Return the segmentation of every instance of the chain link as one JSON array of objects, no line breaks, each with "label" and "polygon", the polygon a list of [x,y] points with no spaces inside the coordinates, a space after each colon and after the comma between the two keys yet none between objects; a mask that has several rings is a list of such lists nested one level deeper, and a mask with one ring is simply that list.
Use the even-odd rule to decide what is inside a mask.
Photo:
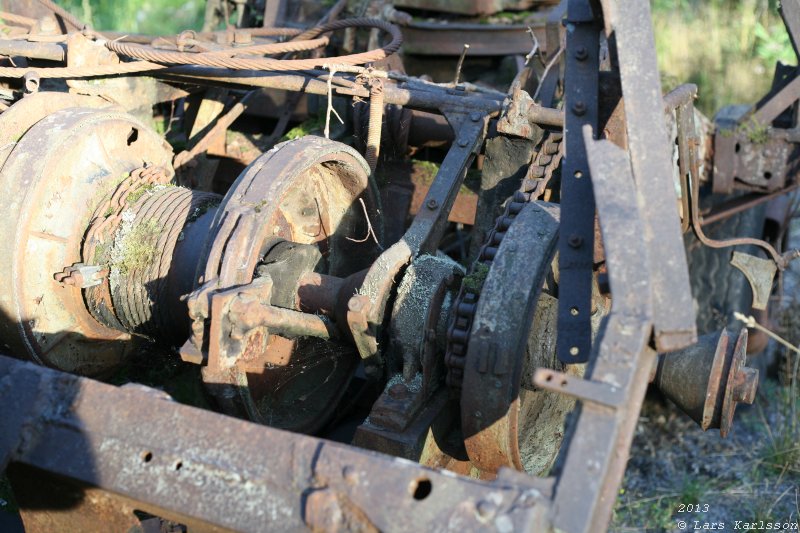
[{"label": "chain link", "polygon": [[84,240],[83,255],[85,261],[91,256],[89,250],[95,243],[105,241],[121,222],[122,214],[128,206],[126,202],[132,193],[148,186],[165,185],[171,182],[173,173],[161,166],[150,164],[134,170],[118,185],[110,197],[98,206],[95,210]]},{"label": "chain link", "polygon": [[519,190],[507,201],[503,214],[497,218],[470,270],[470,274],[464,279],[454,304],[451,321],[448,327],[445,363],[448,369],[446,380],[448,386],[454,389],[461,389],[470,333],[482,286],[507,230],[526,204],[541,197],[561,162],[563,155],[561,148],[563,137],[562,132],[554,132],[547,135],[542,142],[538,151]]}]

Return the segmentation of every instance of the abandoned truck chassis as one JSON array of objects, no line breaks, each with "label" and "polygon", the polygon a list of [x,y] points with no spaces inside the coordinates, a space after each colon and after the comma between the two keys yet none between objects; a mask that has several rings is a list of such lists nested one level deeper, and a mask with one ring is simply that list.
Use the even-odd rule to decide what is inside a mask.
[{"label": "abandoned truck chassis", "polygon": [[[27,526],[33,530],[96,529],[98,523],[126,529],[138,525],[137,510],[202,530],[254,531],[263,529],[372,530],[468,529],[593,531],[608,523],[648,383],[653,382],[704,427],[729,431],[736,402],[753,402],[758,375],[743,366],[748,333],[698,336],[681,231],[691,226],[703,238],[698,192],[709,165],[701,173],[703,132],[697,130],[692,102],[697,88],[683,86],[662,98],[648,4],[571,0],[554,9],[549,30],[564,25],[563,110],[554,107],[559,68],[545,72],[538,104],[518,85],[507,98],[456,83],[446,87],[399,75],[323,63],[279,73],[205,65],[152,67],[163,102],[172,99],[182,84],[277,89],[297,93],[354,97],[370,101],[366,157],[346,146],[317,138],[283,144],[256,159],[223,198],[203,192],[159,190],[138,202],[142,213],[168,217],[167,198],[186,212],[184,232],[206,230],[211,237],[197,250],[181,231],[161,240],[182,262],[201,271],[200,283],[155,306],[163,315],[143,316],[145,292],[121,295],[113,274],[77,262],[55,276],[63,290],[80,290],[108,335],[146,334],[155,338],[186,330],[181,359],[202,366],[204,381],[224,411],[266,422],[237,366],[268,334],[341,341],[358,359],[369,379],[386,382],[385,324],[391,315],[393,342],[407,349],[395,366],[413,380],[420,360],[438,359],[424,369],[422,392],[388,386],[355,436],[356,444],[401,455],[425,441],[448,397],[458,396],[466,459],[436,449],[441,466],[467,474],[474,467],[483,479],[475,479],[390,456],[174,403],[159,391],[132,384],[116,387],[6,357],[0,358],[0,465],[7,466]],[[410,226],[398,241],[384,249],[371,177],[379,157],[381,116],[385,103],[444,116],[452,130],[451,145]],[[437,250],[469,165],[479,153],[527,166],[545,127],[555,152],[564,147],[559,205],[542,201],[529,186],[498,193],[503,170],[487,162],[482,179],[498,189],[483,196],[476,216],[491,221],[502,201],[512,196],[494,225],[475,226],[484,246],[475,256],[488,273],[479,290],[470,292],[463,270],[425,263]],[[363,266],[349,252],[353,239],[329,239],[331,259],[325,273],[306,268],[303,244],[286,237],[287,226],[274,212],[294,185],[333,159],[343,188],[318,210],[336,223],[366,237]],[[740,117],[729,135],[715,135],[713,187],[728,192],[734,185],[757,192],[757,202],[792,188],[793,127],[769,127],[770,149],[762,152],[735,127],[750,117]],[[520,379],[529,379],[535,388],[578,399],[551,477],[521,473],[519,414]],[[14,143],[3,171],[44,177],[74,147],[45,142],[62,129],[78,132],[88,124],[108,124],[106,131],[128,132],[133,120],[113,111],[61,109],[54,99],[42,121]],[[582,376],[552,368],[525,369],[521,357],[556,249],[559,280],[556,353],[562,363],[588,363]],[[286,253],[303,283],[329,290],[295,294],[297,309],[275,304],[281,277],[263,258],[282,250],[269,236],[294,242]],[[125,179],[107,204],[101,205],[82,245],[88,257],[96,257],[108,225],[126,223],[112,200],[131,198]],[[423,321],[402,309],[393,294],[413,269],[432,274]],[[774,260],[769,266],[738,255],[756,294],[769,291],[774,273],[792,258],[759,241]],[[800,96],[795,77],[758,105],[755,115],[761,124],[773,124]],[[170,164],[186,177],[185,161],[208,147],[200,144],[171,161],[129,173],[158,186],[171,180]],[[591,310],[597,306],[597,249],[605,265],[603,293],[614,295],[599,327],[593,327]],[[675,198],[668,118],[675,114],[682,211]],[[800,2],[783,2],[783,13],[794,42]],[[135,125],[115,156],[150,138]],[[24,91],[35,94],[47,69],[24,74]],[[740,179],[751,166],[778,178],[768,184]],[[223,131],[246,107],[244,100],[219,120]],[[322,422],[312,416],[291,428],[312,433]],[[347,205],[356,205],[375,226],[355,223]],[[383,21],[360,23],[398,36],[397,30]],[[8,260],[18,262],[8,272],[23,272],[11,238]],[[548,50],[559,50],[559,31],[548,31]],[[561,157],[538,163],[543,176],[559,164]],[[698,370],[703,379],[693,388],[680,381]],[[123,55],[139,53],[123,42],[108,46]],[[21,324],[19,334],[30,346],[40,341]],[[172,308],[184,309],[183,322],[167,319]],[[55,49],[14,50],[53,57]],[[19,77],[19,69],[0,67],[0,76]],[[709,217],[732,216],[741,202]],[[106,310],[100,304],[112,300],[126,305]],[[7,293],[21,290],[9,275]],[[416,344],[402,333],[425,337]],[[334,75],[351,69],[361,77]]]}]

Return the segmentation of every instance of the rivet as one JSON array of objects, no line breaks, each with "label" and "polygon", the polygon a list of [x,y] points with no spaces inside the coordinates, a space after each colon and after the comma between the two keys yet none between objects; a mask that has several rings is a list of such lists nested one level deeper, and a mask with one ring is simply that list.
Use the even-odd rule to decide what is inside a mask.
[{"label": "rivet", "polygon": [[578,101],[573,104],[572,109],[573,113],[577,116],[582,116],[586,113],[587,109],[586,104],[582,101]]},{"label": "rivet", "polygon": [[576,234],[573,234],[569,236],[568,241],[568,245],[573,248],[580,248],[584,242],[582,237]]}]

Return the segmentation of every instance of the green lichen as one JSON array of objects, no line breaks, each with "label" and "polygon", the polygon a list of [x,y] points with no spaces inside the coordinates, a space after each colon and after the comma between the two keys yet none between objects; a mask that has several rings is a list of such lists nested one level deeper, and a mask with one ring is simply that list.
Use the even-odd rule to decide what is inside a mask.
[{"label": "green lichen", "polygon": [[120,258],[114,265],[120,274],[126,274],[129,272],[142,269],[153,263],[158,253],[157,242],[161,228],[156,220],[149,220],[137,224],[131,229],[130,233],[126,235],[122,243],[122,248]]},{"label": "green lichen", "polygon": [[97,242],[94,247],[94,256],[92,262],[99,265],[106,265],[110,264],[111,260],[111,248],[109,244],[104,242]]},{"label": "green lichen", "polygon": [[128,195],[127,200],[128,205],[132,205],[136,203],[143,195],[153,190],[155,186],[154,184],[150,184],[140,187],[132,192]]},{"label": "green lichen", "polygon": [[464,278],[463,283],[464,286],[471,291],[476,292],[480,290],[490,270],[489,266],[482,263],[478,263],[470,274]]}]

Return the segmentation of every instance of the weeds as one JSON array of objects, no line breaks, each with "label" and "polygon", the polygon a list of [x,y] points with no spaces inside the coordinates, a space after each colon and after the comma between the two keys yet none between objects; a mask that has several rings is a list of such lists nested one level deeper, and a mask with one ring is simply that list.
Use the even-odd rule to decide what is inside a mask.
[{"label": "weeds", "polygon": [[696,83],[699,88],[698,109],[711,116],[723,106],[736,103],[751,104],[767,92],[771,85],[775,62],[796,63],[796,59],[777,8],[778,0],[653,0],[653,15],[659,61],[665,92],[684,82]]},{"label": "weeds", "polygon": [[205,7],[205,0],[58,0],[59,4],[84,21],[90,23],[97,29],[103,31],[120,31],[158,35],[163,34],[174,34],[186,29],[200,30],[203,24]]},{"label": "weeds", "polygon": [[739,125],[739,129],[747,138],[752,144],[765,144],[769,139],[769,125],[760,123],[755,117],[751,117],[749,120]]}]

